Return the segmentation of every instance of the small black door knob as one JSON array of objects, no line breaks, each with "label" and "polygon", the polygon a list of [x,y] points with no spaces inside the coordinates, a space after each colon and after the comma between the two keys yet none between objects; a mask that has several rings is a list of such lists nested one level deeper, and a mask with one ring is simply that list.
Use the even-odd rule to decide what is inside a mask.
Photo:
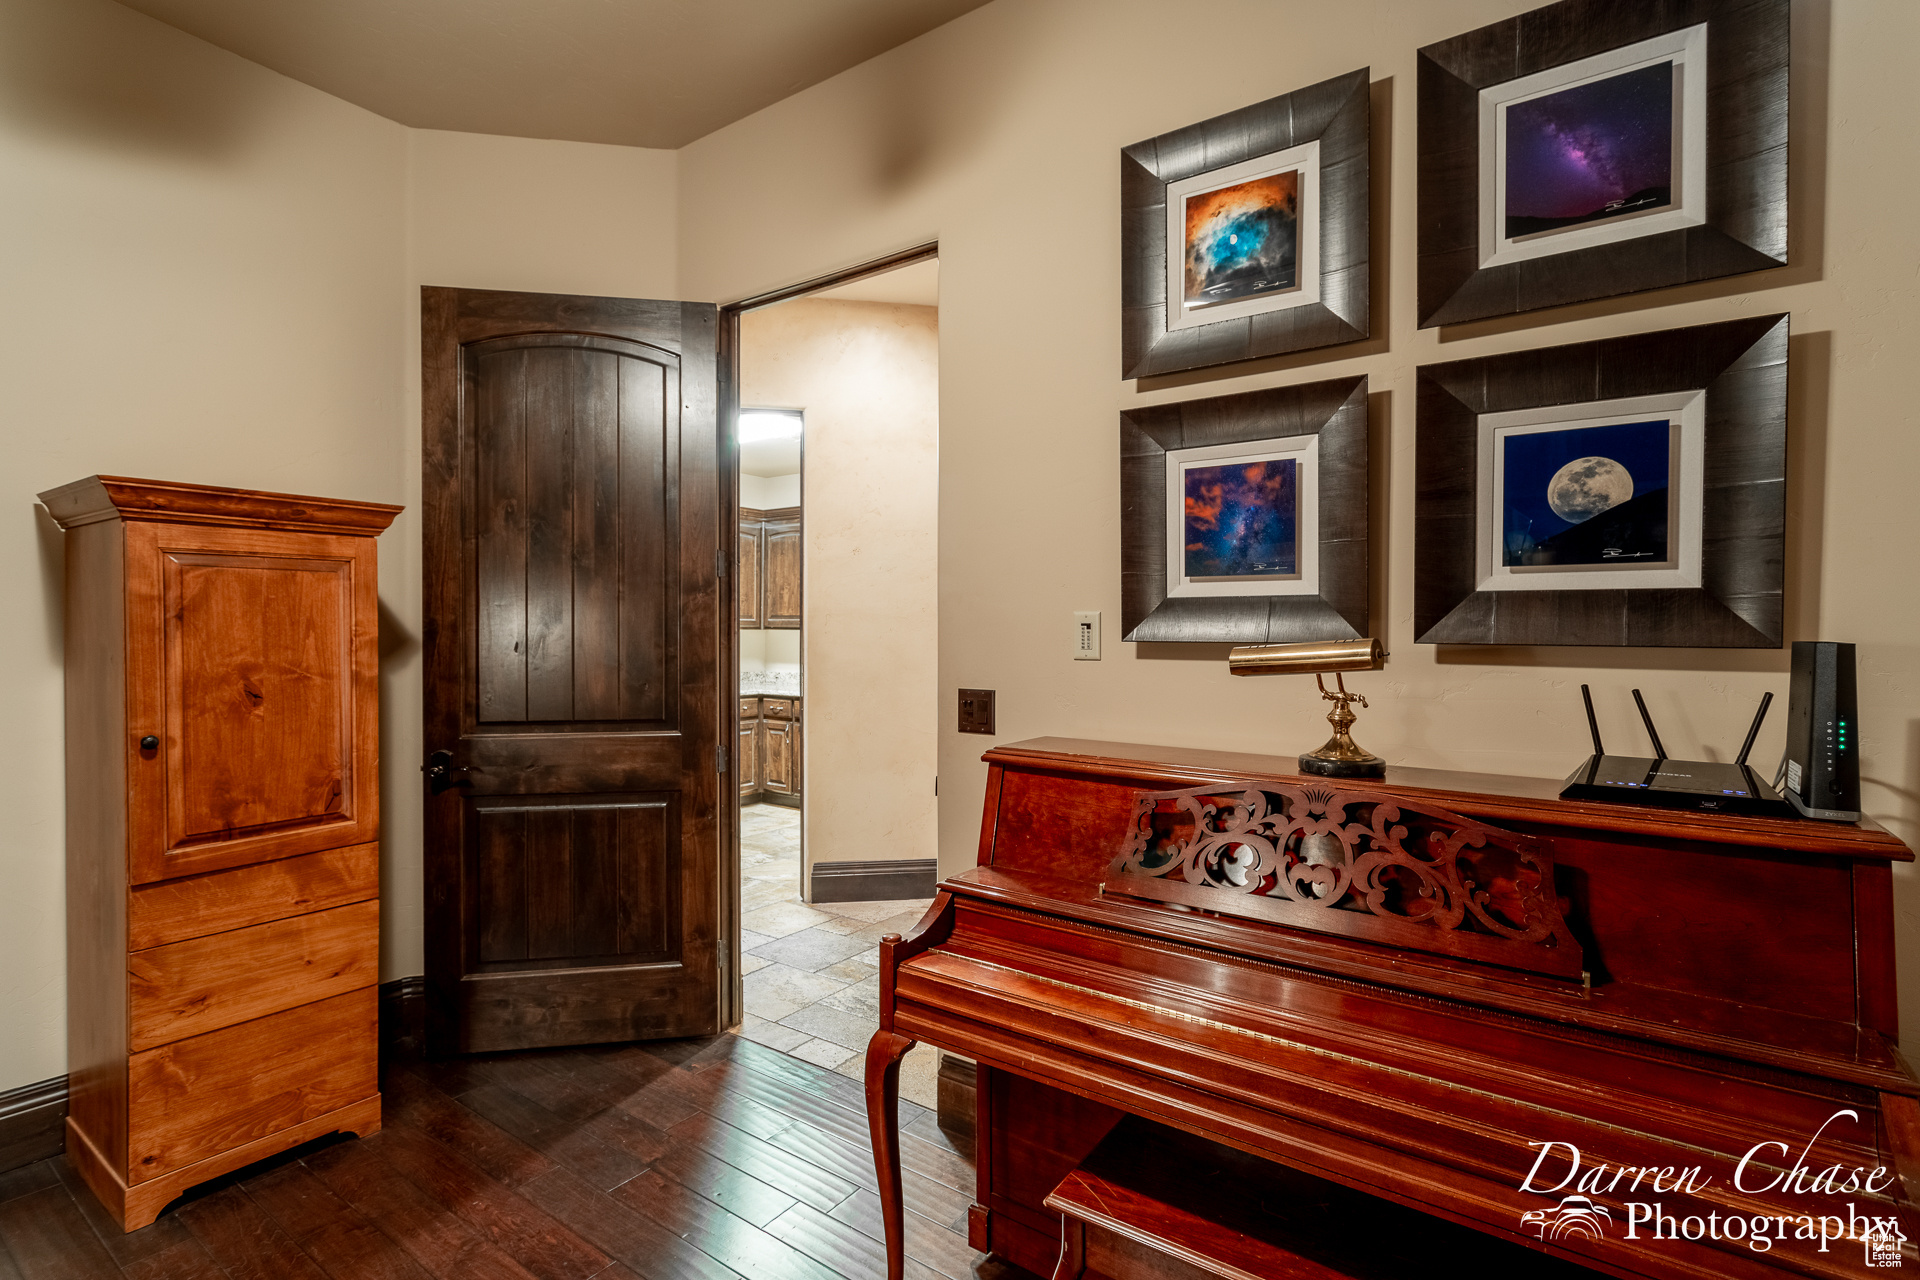
[{"label": "small black door knob", "polygon": [[158,737],[154,735],[145,735],[140,740],[139,745],[142,750],[156,750],[160,744]]},{"label": "small black door knob", "polygon": [[467,768],[454,765],[452,752],[444,750],[432,752],[423,768],[427,776],[432,794],[438,795],[455,788],[470,788],[474,784],[466,778],[455,778],[454,774],[464,774],[471,771]]}]

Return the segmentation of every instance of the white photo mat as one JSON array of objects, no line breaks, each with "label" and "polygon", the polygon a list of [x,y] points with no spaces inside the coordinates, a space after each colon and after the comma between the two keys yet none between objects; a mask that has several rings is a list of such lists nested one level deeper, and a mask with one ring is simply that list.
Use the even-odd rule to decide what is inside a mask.
[{"label": "white photo mat", "polygon": [[[1704,500],[1705,391],[1691,391],[1568,405],[1547,406],[1477,416],[1476,589],[1483,591],[1608,590],[1702,587],[1702,535]],[[1668,528],[1670,568],[1505,566],[1500,553],[1503,535],[1501,437],[1510,434],[1608,426],[1664,418],[1679,425],[1678,465],[1668,482],[1678,517]]]},{"label": "white photo mat", "polygon": [[[1167,330],[1171,331],[1320,302],[1320,142],[1316,140],[1167,184],[1166,213]],[[1184,301],[1185,211],[1190,198],[1291,170],[1299,171],[1297,284],[1294,288],[1217,304],[1189,308]]]},{"label": "white photo mat", "polygon": [[[1318,434],[1174,450],[1165,454],[1167,506],[1167,596],[1257,597],[1319,594],[1318,479]],[[1296,459],[1296,573],[1285,576],[1264,576],[1227,582],[1189,579],[1185,574],[1185,471],[1194,466],[1215,467],[1232,463],[1248,464],[1287,458]]]},{"label": "white photo mat", "polygon": [[[1706,223],[1706,148],[1707,26],[1703,23],[1480,90],[1479,248],[1482,269],[1656,234]],[[1666,61],[1673,62],[1675,89],[1672,200],[1665,208],[1514,239],[1505,235],[1507,108],[1523,102]]]}]

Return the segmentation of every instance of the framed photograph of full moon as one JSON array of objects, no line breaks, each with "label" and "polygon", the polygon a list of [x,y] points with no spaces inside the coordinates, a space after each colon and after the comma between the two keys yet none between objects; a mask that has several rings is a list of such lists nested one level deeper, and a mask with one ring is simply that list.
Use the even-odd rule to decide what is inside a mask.
[{"label": "framed photograph of full moon", "polygon": [[1447,325],[1786,265],[1787,255],[1788,0],[1682,0],[1656,5],[1603,0],[1566,0],[1422,49],[1419,58],[1420,210],[1418,316],[1419,327]]},{"label": "framed photograph of full moon", "polygon": [[1273,643],[1356,638],[1369,634],[1369,496],[1367,380],[1349,378],[1129,410],[1121,415],[1123,639],[1135,642]]},{"label": "framed photograph of full moon", "polygon": [[1777,648],[1782,643],[1788,317],[1771,316],[1419,367],[1416,398],[1415,623],[1419,643]]},{"label": "framed photograph of full moon", "polygon": [[1370,335],[1369,216],[1370,73],[1364,69],[1124,148],[1122,155],[1123,378],[1146,377],[1356,340]]}]

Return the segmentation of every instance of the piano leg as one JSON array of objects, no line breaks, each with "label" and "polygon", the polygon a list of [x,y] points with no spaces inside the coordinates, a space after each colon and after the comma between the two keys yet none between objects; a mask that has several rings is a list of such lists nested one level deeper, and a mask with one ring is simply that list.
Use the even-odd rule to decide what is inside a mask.
[{"label": "piano leg", "polygon": [[888,1280],[903,1280],[904,1270],[903,1214],[898,1135],[898,1079],[900,1060],[917,1042],[882,1027],[873,1037],[866,1052],[865,1071],[866,1099],[883,1217]]}]

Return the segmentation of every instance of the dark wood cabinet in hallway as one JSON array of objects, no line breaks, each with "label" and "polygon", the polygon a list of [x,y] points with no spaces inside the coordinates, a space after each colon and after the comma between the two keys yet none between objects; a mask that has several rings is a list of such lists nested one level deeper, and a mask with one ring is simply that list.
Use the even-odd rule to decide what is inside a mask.
[{"label": "dark wood cabinet in hallway", "polygon": [[[860,1083],[731,1035],[710,1038],[389,1064],[383,1074],[385,1129],[371,1138],[313,1145],[207,1188],[143,1229],[123,1236],[58,1157],[0,1175],[0,1280],[711,1280],[877,1280],[885,1274],[880,1221]],[[973,1194],[972,1152],[948,1138],[925,1108],[901,1101],[910,1280],[1034,1280],[1029,1274],[975,1254],[966,1244],[964,1219]]]}]

